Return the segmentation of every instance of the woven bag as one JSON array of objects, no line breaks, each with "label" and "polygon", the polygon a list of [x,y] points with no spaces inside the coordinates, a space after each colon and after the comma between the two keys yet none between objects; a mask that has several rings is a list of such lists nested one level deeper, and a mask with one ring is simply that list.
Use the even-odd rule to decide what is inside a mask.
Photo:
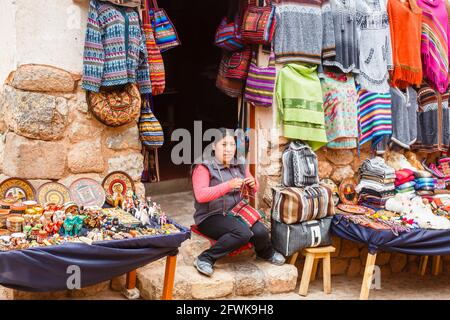
[{"label": "woven bag", "polygon": [[272,42],[274,32],[276,23],[275,12],[275,8],[269,0],[268,6],[258,5],[249,5],[246,10],[243,19],[242,28],[241,26],[242,39],[245,43],[250,44],[268,44]]},{"label": "woven bag", "polygon": [[163,52],[181,45],[178,35],[174,26],[164,9],[160,8],[159,7],[156,0],[152,0],[153,8],[149,9],[149,13],[152,27],[154,31],[155,40],[161,52]]},{"label": "woven bag", "polygon": [[156,43],[152,27],[149,21],[148,6],[147,0],[145,2],[145,10],[143,16],[143,29],[146,39],[146,44],[148,55],[148,61],[149,65],[150,77],[152,88],[152,95],[158,95],[163,93],[165,89],[165,71],[164,62],[159,48]]},{"label": "woven bag", "polygon": [[141,97],[138,86],[135,84],[128,84],[120,88],[101,88],[100,92],[96,93],[95,92],[87,91],[87,102],[89,106],[89,109],[95,117],[98,120],[107,126],[116,127],[124,125],[136,120],[139,116],[141,105]]},{"label": "woven bag", "polygon": [[140,138],[144,146],[149,147],[153,147],[157,148],[162,146],[164,142],[164,135],[162,127],[160,123],[153,113],[151,109],[150,101],[150,97],[147,97],[146,102],[141,111],[141,116],[139,120],[139,126]]},{"label": "woven bag", "polygon": [[271,107],[273,103],[273,98],[275,86],[276,78],[275,56],[272,51],[270,55],[269,65],[266,67],[261,67],[257,65],[256,56],[253,52],[253,58],[249,68],[249,70],[245,90],[245,100],[255,106]]}]

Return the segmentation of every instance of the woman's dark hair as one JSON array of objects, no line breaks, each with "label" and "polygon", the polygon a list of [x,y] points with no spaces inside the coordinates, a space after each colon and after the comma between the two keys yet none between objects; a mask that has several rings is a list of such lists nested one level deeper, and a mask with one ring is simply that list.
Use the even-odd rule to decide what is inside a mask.
[{"label": "woman's dark hair", "polygon": [[[234,129],[224,128],[226,127],[222,127],[220,128],[216,128],[214,134],[214,138],[213,144],[215,145],[225,138],[226,137],[230,136],[231,137],[236,138]],[[197,165],[198,164],[194,163],[191,166],[190,174],[189,175],[191,179],[194,170]]]}]

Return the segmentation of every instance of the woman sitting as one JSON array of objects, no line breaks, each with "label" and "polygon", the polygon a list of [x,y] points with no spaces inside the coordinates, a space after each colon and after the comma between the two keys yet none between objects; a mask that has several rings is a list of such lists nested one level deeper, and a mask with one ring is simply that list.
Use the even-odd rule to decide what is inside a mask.
[{"label": "woman sitting", "polygon": [[220,258],[250,242],[254,245],[257,256],[274,264],[281,265],[285,263],[285,258],[273,249],[268,231],[262,222],[258,221],[250,228],[235,217],[225,214],[242,200],[240,190],[243,184],[247,185],[254,194],[258,189],[258,184],[245,166],[236,162],[236,143],[233,135],[234,131],[229,129],[220,129],[220,139],[216,140],[213,145],[214,158],[194,167],[192,176],[196,210],[194,218],[200,232],[209,237],[216,240],[215,244],[209,249],[200,254],[195,261],[195,266],[199,272],[208,276],[213,275],[213,265]]}]

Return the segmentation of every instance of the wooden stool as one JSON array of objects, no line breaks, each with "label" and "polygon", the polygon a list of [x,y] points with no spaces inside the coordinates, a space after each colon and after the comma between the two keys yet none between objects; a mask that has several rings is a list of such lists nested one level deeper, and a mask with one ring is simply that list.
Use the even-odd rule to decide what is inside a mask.
[{"label": "wooden stool", "polygon": [[[441,256],[433,256],[432,265],[432,272],[431,270],[432,275],[436,276],[440,274],[441,262]],[[419,266],[419,275],[424,276],[426,272],[429,256],[421,256]]]},{"label": "wooden stool", "polygon": [[[301,280],[299,292],[299,295],[306,296],[308,291],[310,280],[314,280],[316,275],[319,259],[323,259],[323,281],[324,291],[327,295],[331,293],[331,258],[330,254],[336,251],[333,246],[327,246],[325,247],[311,248],[307,248],[303,250],[302,254],[306,257]],[[290,262],[296,263],[294,262],[292,257]]]}]

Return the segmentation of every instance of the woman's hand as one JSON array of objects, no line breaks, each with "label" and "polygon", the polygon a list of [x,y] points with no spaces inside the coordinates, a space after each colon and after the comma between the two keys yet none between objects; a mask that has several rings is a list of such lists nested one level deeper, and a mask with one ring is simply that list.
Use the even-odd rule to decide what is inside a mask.
[{"label": "woman's hand", "polygon": [[233,179],[228,181],[229,186],[233,189],[237,189],[241,188],[241,187],[244,182],[244,180],[239,178],[235,178]]},{"label": "woman's hand", "polygon": [[256,183],[255,179],[251,177],[248,177],[244,179],[244,183],[251,187],[253,189],[255,188],[256,184]]}]

